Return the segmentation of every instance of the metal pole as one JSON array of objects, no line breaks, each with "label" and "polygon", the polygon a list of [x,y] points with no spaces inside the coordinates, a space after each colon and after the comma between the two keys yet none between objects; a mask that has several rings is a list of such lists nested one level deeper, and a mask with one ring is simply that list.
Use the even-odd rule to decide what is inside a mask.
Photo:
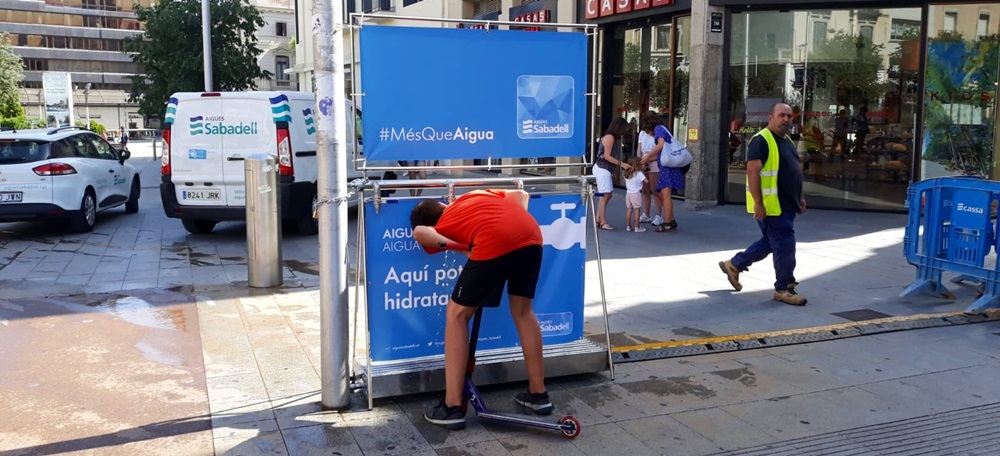
[{"label": "metal pole", "polygon": [[92,85],[91,83],[87,83],[84,88],[85,105],[86,111],[86,128],[90,128],[91,119],[90,115],[89,102],[89,92],[91,89]]},{"label": "metal pole", "polygon": [[312,30],[314,43],[314,69],[318,122],[316,138],[318,166],[317,199],[321,204],[319,208],[320,314],[321,335],[320,345],[321,404],[327,408],[342,408],[350,405],[348,347],[349,327],[346,257],[347,231],[347,203],[337,199],[347,194],[346,137],[343,32],[343,6],[340,1],[313,0]]},{"label": "metal pole", "polygon": [[265,154],[254,154],[245,158],[245,182],[248,260],[248,285],[254,288],[268,288],[282,285],[281,219],[279,203],[280,197],[280,188],[277,183],[277,166],[274,158]]},{"label": "metal pole", "polygon": [[201,0],[202,12],[202,23],[203,45],[204,75],[204,91],[209,92],[213,91],[212,60],[211,33],[211,25],[210,0]]}]

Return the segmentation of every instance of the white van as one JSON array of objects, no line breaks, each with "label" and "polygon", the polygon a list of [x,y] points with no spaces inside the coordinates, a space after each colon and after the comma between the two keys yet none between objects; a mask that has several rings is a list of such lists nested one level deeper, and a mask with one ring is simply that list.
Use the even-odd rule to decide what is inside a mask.
[{"label": "white van", "polygon": [[[312,213],[312,206],[316,196],[317,174],[315,96],[311,92],[238,92],[176,93],[169,99],[163,136],[166,146],[162,159],[161,199],[167,217],[180,219],[190,233],[209,233],[219,221],[245,220],[245,175],[244,158],[254,154],[265,153],[276,157],[279,175],[282,219],[295,221],[300,234],[316,234],[317,225]],[[355,120],[347,122],[347,159],[342,165],[348,168],[348,181],[362,176],[347,162],[352,158],[361,111]],[[352,107],[349,100],[346,106],[348,120],[352,114]]]}]

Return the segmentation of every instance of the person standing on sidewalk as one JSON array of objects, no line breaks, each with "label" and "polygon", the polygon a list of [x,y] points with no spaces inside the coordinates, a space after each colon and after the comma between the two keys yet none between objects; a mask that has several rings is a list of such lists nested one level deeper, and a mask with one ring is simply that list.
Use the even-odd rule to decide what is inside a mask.
[{"label": "person standing on sidewalk", "polygon": [[802,192],[803,177],[796,146],[786,135],[792,127],[793,115],[792,110],[787,104],[779,103],[773,106],[768,115],[768,126],[751,138],[747,148],[746,193],[747,208],[759,225],[763,237],[729,260],[718,263],[736,292],[743,288],[739,278],[740,273],[747,270],[749,266],[772,254],[776,276],[774,300],[797,306],[805,305],[808,301],[804,296],[797,294],[795,288],[798,284],[794,277],[796,241],[794,231],[795,215],[806,211],[806,202]]},{"label": "person standing on sidewalk", "polygon": [[665,143],[661,137],[658,141],[653,130],[662,123],[660,117],[655,111],[650,111],[640,119],[639,146],[637,156],[641,159],[646,159],[641,163],[646,171],[647,182],[643,184],[642,195],[642,211],[640,217],[640,223],[651,223],[655,226],[662,224],[663,220],[659,195],[655,193],[654,188],[660,175],[659,162],[656,158]]},{"label": "person standing on sidewalk", "polygon": [[434,254],[447,249],[465,252],[469,257],[457,280],[446,310],[445,335],[445,396],[438,404],[425,412],[424,417],[429,422],[452,430],[465,429],[465,412],[462,407],[464,378],[469,357],[469,322],[479,307],[498,307],[506,286],[512,316],[519,336],[528,376],[528,390],[515,396],[515,402],[539,415],[550,415],[554,409],[545,386],[542,335],[532,304],[541,268],[543,240],[539,225],[527,210],[529,194],[520,190],[477,190],[458,197],[452,204],[446,205],[434,199],[426,199],[414,206],[410,218],[414,239],[429,253]]},{"label": "person standing on sidewalk", "polygon": [[597,203],[596,220],[599,229],[608,230],[614,230],[613,226],[609,224],[606,214],[606,208],[613,196],[613,173],[619,165],[626,171],[630,169],[629,165],[624,163],[619,144],[621,139],[629,130],[629,123],[623,118],[618,117],[612,121],[598,143],[598,147],[592,172],[596,179],[597,193],[602,194]]}]

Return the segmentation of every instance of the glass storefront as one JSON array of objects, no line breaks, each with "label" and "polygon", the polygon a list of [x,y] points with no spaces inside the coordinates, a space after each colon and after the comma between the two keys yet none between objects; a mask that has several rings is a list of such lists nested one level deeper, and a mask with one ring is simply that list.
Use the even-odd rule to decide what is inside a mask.
[{"label": "glass storefront", "polygon": [[909,181],[913,173],[918,115],[921,8],[869,8],[796,11],[757,11],[733,13],[731,21],[728,109],[732,116],[728,121],[729,137],[728,153],[723,159],[728,171],[725,199],[731,202],[745,202],[745,148],[751,137],[767,124],[767,113],[776,102],[791,105],[795,116],[792,135],[802,160],[806,196],[812,207],[888,210],[902,210]]},{"label": "glass storefront", "polygon": [[[623,150],[630,154],[636,153],[640,119],[645,112],[654,111],[659,114],[663,122],[675,136],[683,140],[685,135],[676,132],[686,132],[688,120],[687,105],[689,81],[690,16],[673,17],[664,23],[633,28],[621,28],[616,34],[620,40],[611,41],[618,44],[619,51],[606,54],[610,58],[619,59],[613,64],[621,70],[611,78],[613,82],[610,93],[614,116],[620,116],[628,120],[632,128],[623,140]],[[622,185],[621,175],[615,175],[615,185]]]},{"label": "glass storefront", "polygon": [[1000,6],[994,4],[930,5],[928,16],[927,63],[924,70],[925,92],[920,174],[922,179],[953,175],[979,176],[997,180],[1000,176],[997,153],[996,117],[998,72],[1000,68],[1000,38],[997,34],[1000,29]]}]

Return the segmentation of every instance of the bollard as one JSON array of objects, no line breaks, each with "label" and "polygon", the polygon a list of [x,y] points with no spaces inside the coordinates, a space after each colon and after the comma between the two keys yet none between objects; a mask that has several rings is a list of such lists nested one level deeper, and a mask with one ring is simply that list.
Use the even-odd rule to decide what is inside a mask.
[{"label": "bollard", "polygon": [[277,170],[275,158],[264,154],[255,154],[245,158],[245,184],[248,256],[248,270],[249,287],[264,288],[279,286],[283,284],[281,242],[281,216],[279,206],[280,197],[277,182]]}]

